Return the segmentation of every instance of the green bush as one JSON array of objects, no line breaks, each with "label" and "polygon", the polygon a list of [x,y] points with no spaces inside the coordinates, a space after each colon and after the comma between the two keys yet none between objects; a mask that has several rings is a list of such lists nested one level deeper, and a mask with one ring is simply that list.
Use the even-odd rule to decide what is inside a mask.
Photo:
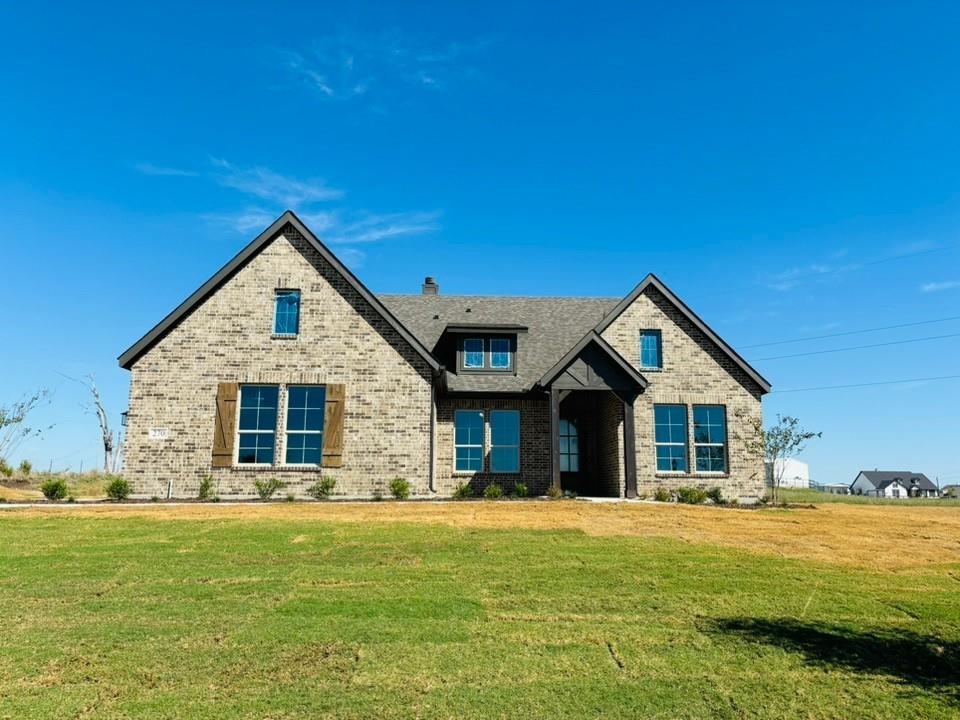
[{"label": "green bush", "polygon": [[296,498],[295,494],[289,492],[286,496],[286,501],[289,502],[293,502],[297,499]]},{"label": "green bush", "polygon": [[61,478],[49,478],[40,485],[40,489],[46,499],[53,501],[57,501],[66,498],[69,492],[66,482]]},{"label": "green bush", "polygon": [[461,482],[456,485],[452,496],[456,499],[468,499],[474,496],[473,491],[469,483]]},{"label": "green bush", "polygon": [[120,501],[124,500],[130,495],[131,489],[129,482],[125,479],[121,477],[114,477],[107,486],[105,491],[108,498],[115,501]]},{"label": "green bush", "polygon": [[383,500],[383,496],[382,491],[378,489],[373,492],[372,496],[372,500],[376,502],[380,502]]},{"label": "green bush", "polygon": [[155,495],[154,495],[150,497],[150,502],[154,503],[158,503],[160,500],[159,496]]},{"label": "green bush", "polygon": [[389,489],[391,494],[395,499],[400,500],[407,499],[410,495],[410,486],[408,481],[403,478],[395,478],[390,482]]},{"label": "green bush", "polygon": [[563,492],[558,488],[552,485],[548,489],[546,493],[547,497],[551,499],[559,499],[563,497]]},{"label": "green bush", "polygon": [[6,460],[0,458],[0,475],[8,478],[13,475],[13,468],[8,464]]},{"label": "green bush", "polygon": [[726,503],[725,499],[723,498],[722,491],[719,487],[712,487],[707,490],[706,493],[707,498],[717,505],[721,505]]},{"label": "green bush", "polygon": [[320,500],[327,499],[332,493],[336,484],[336,479],[329,477],[322,477],[307,489],[307,494],[315,499]]},{"label": "green bush", "polygon": [[25,477],[30,475],[32,471],[32,464],[29,460],[23,459],[18,468],[19,474]]},{"label": "green bush", "polygon": [[666,488],[658,487],[654,493],[653,499],[658,502],[670,502],[672,498],[670,493]]},{"label": "green bush", "polygon": [[285,487],[285,483],[274,477],[263,480],[259,479],[254,481],[254,485],[257,493],[261,499],[266,500],[270,499],[275,493]]},{"label": "green bush", "polygon": [[690,504],[701,504],[705,502],[708,496],[706,491],[701,488],[693,487],[680,487],[677,491],[677,499],[679,503]]},{"label": "green bush", "polygon": [[529,491],[528,486],[524,483],[515,483],[513,494],[519,498],[525,498],[529,496]]},{"label": "green bush", "polygon": [[75,503],[76,501],[76,499],[72,494],[67,497],[67,502],[70,503]]},{"label": "green bush", "polygon": [[503,491],[500,485],[495,483],[491,483],[484,488],[483,493],[483,497],[486,499],[500,499],[503,495]]},{"label": "green bush", "polygon": [[208,475],[201,479],[198,490],[198,499],[201,501],[208,501],[214,496],[214,480],[212,476]]}]

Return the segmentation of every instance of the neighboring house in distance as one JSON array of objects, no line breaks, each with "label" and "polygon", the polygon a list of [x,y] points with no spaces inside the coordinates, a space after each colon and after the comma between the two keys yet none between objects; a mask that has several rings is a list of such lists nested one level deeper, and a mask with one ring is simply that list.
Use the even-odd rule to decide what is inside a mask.
[{"label": "neighboring house in distance", "polygon": [[861,471],[851,485],[852,494],[891,498],[930,497],[939,497],[938,487],[923,474],[910,471],[875,471]]},{"label": "neighboring house in distance", "polygon": [[685,485],[719,486],[727,497],[755,498],[764,494],[764,462],[741,440],[761,417],[761,398],[770,384],[652,274],[622,298],[444,296],[430,277],[417,295],[374,295],[288,210],[118,360],[131,374],[124,468],[137,496],[195,496],[202,477],[213,476],[219,495],[251,496],[256,479],[278,477],[299,495],[322,475],[336,479],[336,494],[367,497],[384,492],[391,478],[406,477],[415,496],[450,496],[461,482],[480,490],[494,481],[508,491],[521,482],[537,495],[553,486],[586,495],[633,496]]},{"label": "neighboring house in distance", "polygon": [[951,498],[960,498],[960,485],[956,484],[947,485],[941,488],[941,493],[942,497]]},{"label": "neighboring house in distance", "polygon": [[809,468],[808,464],[793,458],[779,459],[773,463],[765,462],[767,485],[773,487],[775,476],[773,472],[782,470],[780,477],[780,487],[789,488],[810,488]]}]

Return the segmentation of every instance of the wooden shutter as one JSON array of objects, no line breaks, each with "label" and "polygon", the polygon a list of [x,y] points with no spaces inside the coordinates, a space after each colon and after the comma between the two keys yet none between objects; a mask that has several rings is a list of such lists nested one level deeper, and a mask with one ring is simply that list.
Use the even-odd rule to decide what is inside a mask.
[{"label": "wooden shutter", "polygon": [[233,456],[238,388],[237,383],[219,383],[216,400],[215,425],[212,454],[212,468],[230,468],[233,463]]},{"label": "wooden shutter", "polygon": [[325,410],[323,436],[322,461],[322,467],[342,467],[344,424],[345,387],[341,384],[327,384],[326,389]]}]

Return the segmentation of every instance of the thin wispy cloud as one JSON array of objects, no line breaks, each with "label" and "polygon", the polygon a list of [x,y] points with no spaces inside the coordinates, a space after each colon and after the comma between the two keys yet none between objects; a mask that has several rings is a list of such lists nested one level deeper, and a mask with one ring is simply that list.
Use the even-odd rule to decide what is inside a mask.
[{"label": "thin wispy cloud", "polygon": [[282,175],[265,167],[240,168],[222,159],[214,158],[211,162],[216,170],[215,177],[219,184],[265,200],[278,203],[286,207],[295,208],[308,204],[342,198],[344,193],[340,189],[330,187],[322,180],[301,180]]},{"label": "thin wispy cloud", "polygon": [[196,171],[177,168],[164,166],[160,166],[149,163],[137,163],[134,167],[139,173],[149,176],[155,176],[160,177],[164,176],[173,177],[195,177],[200,174]]},{"label": "thin wispy cloud", "polygon": [[931,282],[920,285],[920,290],[924,293],[933,293],[951,290],[960,288],[960,280],[954,280],[952,281]]},{"label": "thin wispy cloud", "polygon": [[389,29],[376,33],[361,33],[345,30],[318,38],[309,46],[296,51],[280,50],[284,69],[323,99],[330,101],[345,101],[374,96],[379,99],[411,90],[439,91],[478,75],[474,60],[491,43],[490,39],[434,44],[396,29]]}]

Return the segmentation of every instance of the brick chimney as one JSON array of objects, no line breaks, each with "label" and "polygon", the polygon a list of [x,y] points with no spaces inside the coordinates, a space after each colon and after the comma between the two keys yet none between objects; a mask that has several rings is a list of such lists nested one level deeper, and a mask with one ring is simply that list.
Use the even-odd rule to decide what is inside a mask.
[{"label": "brick chimney", "polygon": [[422,288],[422,295],[439,295],[439,286],[434,277],[430,276],[426,276]]}]

